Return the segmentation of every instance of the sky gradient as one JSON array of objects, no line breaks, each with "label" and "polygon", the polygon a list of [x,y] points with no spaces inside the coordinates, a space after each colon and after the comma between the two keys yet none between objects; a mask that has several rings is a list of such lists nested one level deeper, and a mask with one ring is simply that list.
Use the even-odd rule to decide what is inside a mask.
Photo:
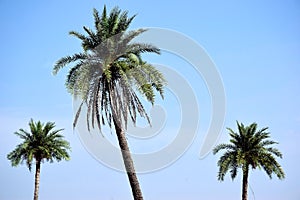
[{"label": "sky gradient", "polygon": [[[78,200],[114,199],[123,200],[131,199],[131,192],[126,175],[104,166],[89,154],[81,143],[77,133],[72,131],[72,99],[64,87],[64,81],[68,69],[63,69],[56,77],[51,74],[53,65],[60,57],[82,51],[79,40],[68,35],[69,30],[82,31],[82,25],[93,27],[92,9],[97,8],[101,13],[104,3],[109,10],[117,5],[123,10],[128,10],[130,15],[138,14],[129,29],[145,27],[159,27],[177,31],[191,38],[204,48],[216,65],[223,80],[226,96],[226,115],[223,132],[217,143],[227,143],[229,139],[225,127],[236,128],[236,119],[247,125],[256,121],[260,128],[269,127],[272,139],[280,143],[276,146],[283,154],[283,159],[278,160],[286,174],[286,179],[281,181],[274,177],[271,181],[263,171],[250,171],[249,182],[249,199],[300,200],[299,181],[300,145],[300,78],[300,4],[297,0],[277,1],[253,1],[245,3],[234,1],[215,1],[211,2],[201,1],[147,1],[141,2],[78,0],[27,1],[1,0],[0,5],[1,45],[2,43],[1,60],[0,89],[2,93],[0,103],[1,138],[0,153],[0,200],[16,200],[31,199],[33,195],[34,173],[30,173],[25,165],[13,169],[5,156],[21,141],[13,133],[20,128],[27,129],[29,120],[55,121],[58,128],[65,128],[63,135],[72,144],[71,161],[50,164],[45,162],[41,168],[40,200],[63,200],[67,199]],[[233,182],[228,175],[223,183],[217,180],[217,161],[220,155],[215,156],[210,154],[203,159],[199,159],[199,150],[209,124],[211,112],[210,95],[202,78],[195,75],[190,65],[185,61],[164,51],[161,56],[146,56],[147,61],[171,66],[188,81],[195,92],[200,112],[200,122],[199,131],[193,143],[186,153],[172,165],[156,172],[138,175],[145,199],[150,200],[170,199],[174,200],[223,199],[239,199],[241,195],[241,178],[240,173]],[[179,119],[175,117],[178,111],[172,112],[172,105],[177,101],[164,102],[158,98],[158,102],[165,108],[170,125],[164,131],[171,137],[176,128],[176,123]],[[141,144],[129,146],[135,152],[151,151],[153,140],[132,142]],[[162,145],[155,143],[158,147],[167,145],[168,141],[162,141]]]}]

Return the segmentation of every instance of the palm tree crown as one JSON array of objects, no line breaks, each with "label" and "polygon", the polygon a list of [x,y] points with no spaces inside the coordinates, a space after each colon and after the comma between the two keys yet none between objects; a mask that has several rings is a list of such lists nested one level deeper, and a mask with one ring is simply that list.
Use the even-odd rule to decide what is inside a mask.
[{"label": "palm tree crown", "polygon": [[74,96],[78,96],[83,100],[74,119],[74,127],[75,127],[83,104],[85,103],[88,107],[87,118],[89,129],[89,119],[91,119],[94,128],[95,120],[100,130],[101,124],[105,124],[105,119],[110,127],[113,119],[116,120],[119,126],[127,126],[128,116],[135,124],[137,112],[151,123],[143,106],[136,93],[137,91],[153,104],[155,99],[155,95],[154,90],[157,90],[163,98],[163,87],[166,83],[162,74],[153,66],[142,60],[141,53],[150,52],[159,54],[160,50],[153,45],[142,43],[135,43],[131,40],[147,30],[143,29],[128,31],[127,30],[135,15],[128,18],[127,11],[123,12],[116,7],[107,15],[105,5],[101,17],[95,8],[94,11],[95,31],[83,26],[87,36],[71,30],[70,34],[80,39],[82,43],[83,52],[61,58],[56,63],[52,72],[55,74],[63,67],[71,63],[75,64],[70,70],[66,82],[66,86],[69,92]]},{"label": "palm tree crown", "polygon": [[51,122],[46,123],[45,125],[39,121],[36,123],[31,119],[30,123],[29,121],[30,132],[28,132],[23,129],[19,129],[19,132],[15,132],[15,134],[25,141],[21,142],[13,151],[9,153],[7,157],[11,162],[13,166],[17,166],[25,161],[28,168],[31,170],[33,160],[40,162],[44,160],[52,162],[55,160],[60,162],[62,159],[69,160],[70,157],[67,151],[70,149],[69,143],[62,138],[64,137],[58,133],[64,129],[53,130],[55,123]]},{"label": "palm tree crown", "polygon": [[269,146],[278,143],[268,139],[270,137],[270,133],[265,131],[268,129],[267,127],[257,131],[257,125],[258,124],[254,123],[249,126],[245,127],[242,123],[237,122],[238,129],[238,133],[234,132],[232,129],[228,128],[231,139],[230,140],[230,144],[220,144],[214,148],[213,153],[215,154],[221,150],[227,150],[220,158],[218,162],[219,170],[218,179],[223,181],[226,173],[230,170],[231,178],[233,179],[236,177],[238,168],[245,168],[250,166],[254,169],[258,168],[264,170],[271,179],[272,177],[272,173],[276,174],[279,179],[283,179],[285,175],[282,168],[276,160],[274,156],[282,158],[282,153],[277,149]]}]

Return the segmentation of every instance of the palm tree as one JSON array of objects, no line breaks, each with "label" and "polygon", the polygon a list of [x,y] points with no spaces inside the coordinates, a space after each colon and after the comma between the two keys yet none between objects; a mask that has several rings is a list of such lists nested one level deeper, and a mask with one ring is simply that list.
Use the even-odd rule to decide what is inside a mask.
[{"label": "palm tree", "polygon": [[213,153],[215,154],[221,150],[227,150],[220,158],[218,162],[219,169],[218,176],[218,180],[223,181],[226,173],[230,170],[232,181],[236,176],[239,168],[241,168],[243,173],[242,180],[242,200],[247,200],[248,180],[249,167],[263,169],[271,179],[273,173],[276,174],[279,179],[284,179],[285,175],[283,170],[279,163],[276,161],[275,156],[282,158],[282,153],[277,149],[269,146],[278,143],[268,139],[270,138],[270,132],[266,132],[268,127],[264,128],[260,130],[257,130],[257,124],[253,123],[250,125],[245,127],[242,123],[237,122],[238,129],[238,133],[234,132],[232,129],[228,128],[230,137],[230,144],[221,144],[217,146],[213,149]]},{"label": "palm tree", "polygon": [[75,128],[83,105],[87,106],[87,117],[88,132],[91,124],[93,129],[96,125],[101,132],[101,126],[107,123],[110,128],[114,127],[122,154],[122,156],[134,199],[139,200],[143,199],[142,194],[136,174],[126,138],[126,131],[128,119],[136,123],[136,115],[139,114],[146,119],[150,124],[150,120],[136,92],[138,92],[154,105],[155,97],[155,89],[163,98],[163,88],[166,83],[162,74],[153,66],[142,59],[141,54],[147,52],[160,54],[160,50],[153,45],[142,43],[136,43],[131,41],[137,36],[147,30],[141,29],[129,31],[127,30],[135,15],[129,18],[127,11],[122,12],[118,7],[114,7],[108,16],[105,5],[101,17],[95,8],[93,11],[95,31],[84,26],[83,28],[87,35],[81,34],[72,30],[70,34],[80,39],[82,43],[83,52],[61,58],[56,63],[53,70],[54,74],[67,65],[73,63],[66,80],[66,86],[69,93],[75,97],[79,97],[82,101],[76,113],[73,124],[73,128]]},{"label": "palm tree", "polygon": [[7,155],[7,157],[11,162],[12,166],[17,166],[25,161],[28,168],[31,172],[32,162],[35,161],[36,168],[35,177],[34,200],[38,200],[39,186],[40,176],[41,164],[44,160],[49,161],[52,163],[54,160],[59,161],[63,160],[68,160],[71,158],[66,150],[70,150],[69,143],[62,138],[64,137],[58,133],[64,129],[54,130],[55,126],[55,122],[47,122],[45,125],[39,121],[35,123],[32,119],[29,121],[30,133],[23,129],[19,129],[19,132],[15,132],[16,135],[20,137],[24,141],[18,145],[14,150]]}]

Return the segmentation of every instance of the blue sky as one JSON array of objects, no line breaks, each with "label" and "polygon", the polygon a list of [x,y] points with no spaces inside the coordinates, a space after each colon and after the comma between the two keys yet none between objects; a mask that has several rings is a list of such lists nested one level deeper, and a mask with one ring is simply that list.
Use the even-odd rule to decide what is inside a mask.
[{"label": "blue sky", "polygon": [[[138,14],[131,27],[133,29],[143,27],[158,27],[171,29],[182,33],[190,37],[205,49],[216,65],[223,80],[226,94],[226,117],[223,131],[218,143],[229,141],[225,127],[235,128],[235,121],[238,120],[246,124],[257,122],[260,127],[268,126],[273,139],[280,143],[276,146],[283,152],[283,160],[279,160],[286,173],[286,179],[282,181],[276,179],[270,180],[264,172],[257,170],[250,173],[250,184],[249,199],[300,199],[298,166],[300,155],[299,147],[300,135],[300,81],[299,77],[300,71],[300,4],[297,0],[277,1],[253,1],[249,2],[233,1],[163,1],[126,2],[89,0],[83,1],[26,1],[0,0],[1,45],[2,43],[1,60],[0,88],[2,92],[0,103],[1,136],[0,155],[0,199],[20,200],[33,198],[33,175],[24,165],[13,169],[5,156],[21,141],[12,133],[21,128],[26,128],[30,118],[43,121],[55,121],[58,128],[65,128],[64,135],[72,145],[71,161],[51,164],[43,163],[41,173],[40,198],[45,200],[60,199],[119,199],[124,200],[132,198],[126,175],[102,165],[89,154],[82,145],[78,136],[72,129],[72,99],[65,90],[64,84],[67,68],[54,77],[51,73],[54,62],[60,57],[80,51],[80,42],[67,34],[71,30],[81,31],[83,25],[93,26],[92,10],[94,7],[101,11],[105,3],[109,10],[116,5],[132,14]],[[200,160],[198,155],[210,118],[210,96],[201,77],[193,77],[189,64],[164,52],[159,58],[151,56],[149,61],[171,66],[187,79],[195,90],[200,110],[200,123],[199,132],[190,148],[177,162],[160,171],[138,175],[145,199],[236,199],[240,199],[241,175],[233,182],[228,175],[223,183],[216,180],[217,168],[216,164],[218,157],[211,154]],[[164,131],[172,134],[171,128]],[[165,104],[166,111],[172,110]],[[168,113],[169,119],[175,114]]]}]

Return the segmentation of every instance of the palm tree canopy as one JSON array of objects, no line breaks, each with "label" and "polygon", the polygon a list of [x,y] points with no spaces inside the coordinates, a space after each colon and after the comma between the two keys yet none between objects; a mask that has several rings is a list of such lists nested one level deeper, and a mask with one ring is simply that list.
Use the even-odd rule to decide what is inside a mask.
[{"label": "palm tree canopy", "polygon": [[249,126],[245,126],[241,123],[237,122],[238,129],[238,133],[234,132],[232,129],[228,128],[229,134],[231,138],[230,140],[230,144],[220,144],[214,148],[213,153],[215,154],[221,150],[225,150],[225,152],[220,158],[218,162],[219,169],[218,178],[219,180],[223,181],[226,173],[230,170],[231,178],[234,179],[237,174],[238,168],[245,168],[250,166],[254,169],[258,168],[264,170],[270,178],[272,178],[272,174],[275,173],[280,180],[286,177],[282,168],[275,158],[276,157],[282,158],[282,153],[277,149],[270,146],[279,143],[270,140],[270,133],[266,132],[268,128],[263,128],[257,131],[257,124],[253,123]]},{"label": "palm tree canopy", "polygon": [[112,120],[117,120],[116,122],[120,127],[124,124],[126,128],[129,117],[135,124],[137,112],[151,123],[143,106],[136,93],[138,92],[153,104],[155,99],[155,89],[163,98],[163,88],[166,82],[162,74],[152,65],[146,62],[142,59],[141,54],[146,52],[160,54],[160,50],[151,44],[139,43],[132,42],[134,38],[147,30],[141,29],[128,31],[128,28],[135,16],[129,17],[127,11],[122,12],[118,7],[111,10],[110,14],[107,14],[105,5],[101,17],[96,9],[93,10],[95,31],[84,26],[83,28],[87,35],[85,35],[71,30],[70,34],[80,39],[82,43],[83,52],[61,58],[56,63],[52,72],[55,74],[62,68],[72,63],[74,64],[70,69],[66,82],[66,86],[70,94],[80,98],[82,102],[75,116],[73,127],[75,127],[83,105],[87,105],[87,119],[88,129],[90,129],[89,121],[91,118],[93,129],[95,123],[101,130],[101,124],[105,124],[106,121],[111,128]]},{"label": "palm tree canopy", "polygon": [[55,160],[60,162],[62,159],[69,160],[70,158],[69,154],[68,154],[67,150],[70,150],[70,146],[68,142],[64,140],[62,135],[58,133],[64,129],[53,130],[55,126],[55,122],[48,122],[44,124],[39,121],[35,123],[32,119],[29,121],[30,132],[28,132],[23,129],[19,129],[19,132],[15,132],[16,135],[20,137],[24,141],[18,145],[14,150],[7,155],[7,157],[11,162],[12,166],[16,166],[25,161],[28,168],[31,170],[32,163],[34,159],[37,161],[42,161],[44,160],[52,162]]}]

